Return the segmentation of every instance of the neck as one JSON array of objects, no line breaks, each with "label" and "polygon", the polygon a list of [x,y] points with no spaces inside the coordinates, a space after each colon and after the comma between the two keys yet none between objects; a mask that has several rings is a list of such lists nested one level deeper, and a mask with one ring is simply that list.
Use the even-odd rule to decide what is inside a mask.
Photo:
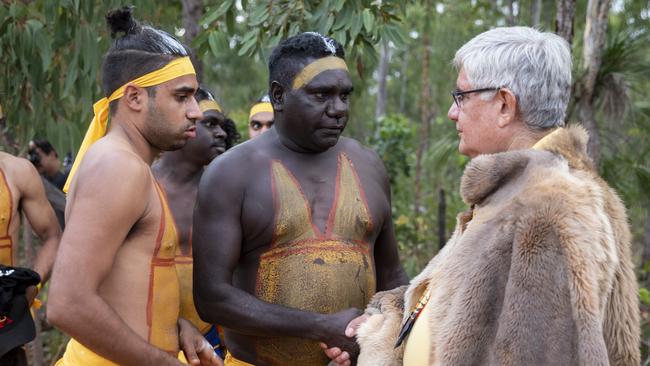
[{"label": "neck", "polygon": [[506,151],[520,150],[532,148],[535,144],[552,131],[553,130],[534,131],[524,127],[519,130],[514,136],[511,140],[507,147]]},{"label": "neck", "polygon": [[315,150],[303,147],[297,144],[289,138],[282,135],[278,132],[276,127],[266,132],[267,134],[274,133],[276,138],[280,145],[282,149],[288,150],[292,152],[304,154],[317,154],[325,152],[330,149],[320,150]]},{"label": "neck", "polygon": [[199,180],[202,175],[204,168],[203,166],[189,160],[184,156],[181,150],[177,150],[175,151],[165,152],[156,164],[154,168],[156,171],[158,177],[177,183],[184,183],[192,181]]},{"label": "neck", "polygon": [[150,144],[137,124],[135,123],[129,118],[122,115],[118,112],[112,120],[110,130],[107,134],[114,135],[118,138],[125,141],[131,148],[134,153],[139,156],[150,166],[155,159],[160,154],[161,150]]}]

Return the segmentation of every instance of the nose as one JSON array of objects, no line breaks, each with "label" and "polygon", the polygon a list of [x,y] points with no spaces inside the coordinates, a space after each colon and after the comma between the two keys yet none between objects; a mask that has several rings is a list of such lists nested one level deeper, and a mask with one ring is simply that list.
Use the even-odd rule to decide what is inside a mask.
[{"label": "nose", "polygon": [[194,122],[198,121],[203,119],[203,115],[200,109],[199,108],[198,103],[194,97],[191,97],[186,111],[186,117],[190,120]]},{"label": "nose", "polygon": [[215,138],[220,138],[225,139],[227,136],[227,134],[221,126],[217,126],[214,131],[214,134]]},{"label": "nose", "polygon": [[447,114],[448,118],[454,122],[457,122],[458,120],[458,116],[460,111],[458,107],[455,102],[452,102]]},{"label": "nose", "polygon": [[348,111],[348,106],[347,102],[343,101],[338,95],[329,103],[329,107],[327,113],[329,116],[338,120],[346,116]]},{"label": "nose", "polygon": [[268,124],[262,124],[262,127],[260,129],[260,133],[264,133],[265,132],[271,128],[271,125],[267,123]]}]

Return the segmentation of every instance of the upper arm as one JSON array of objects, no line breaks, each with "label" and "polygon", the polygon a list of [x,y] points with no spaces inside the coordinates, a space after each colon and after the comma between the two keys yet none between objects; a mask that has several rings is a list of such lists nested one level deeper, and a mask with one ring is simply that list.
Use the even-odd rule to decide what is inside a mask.
[{"label": "upper arm", "polygon": [[[517,222],[513,242],[510,268],[499,318],[496,340],[497,356],[503,364],[573,364],[580,360],[580,364],[598,365],[608,358],[602,335],[602,325],[599,319],[596,268],[595,263],[588,263],[582,252],[598,242],[598,238],[587,232],[567,232],[565,225],[570,218],[557,219],[557,210],[547,207],[529,208],[527,213],[521,216]],[[589,350],[583,347],[588,344]]]},{"label": "upper arm", "polygon": [[20,203],[20,207],[34,230],[42,241],[60,238],[61,232],[56,216],[52,207],[47,199],[41,178],[32,164],[22,160],[17,169],[19,173],[21,198]]},{"label": "upper arm", "polygon": [[241,209],[244,186],[237,177],[241,167],[223,157],[212,162],[203,174],[199,185],[196,204],[193,217],[192,246],[194,262],[194,281],[195,297],[200,301],[213,292],[212,285],[231,284],[232,273],[237,265],[240,256],[242,236],[241,227]]},{"label": "upper arm", "polygon": [[371,157],[370,164],[376,171],[384,196],[387,201],[387,207],[382,213],[382,225],[374,246],[374,252],[377,276],[377,291],[389,290],[396,287],[407,283],[408,279],[401,264],[398,253],[398,247],[394,231],[392,219],[390,183],[384,166],[382,161],[376,153],[369,151]]},{"label": "upper arm", "polygon": [[57,289],[64,287],[69,289],[95,291],[110,271],[117,252],[124,242],[130,230],[144,214],[151,189],[152,179],[147,166],[132,154],[120,151],[110,152],[103,151],[102,156],[87,154],[77,174],[76,184],[70,192],[72,199],[68,203],[66,229],[63,235],[53,277],[53,286],[58,284]]}]

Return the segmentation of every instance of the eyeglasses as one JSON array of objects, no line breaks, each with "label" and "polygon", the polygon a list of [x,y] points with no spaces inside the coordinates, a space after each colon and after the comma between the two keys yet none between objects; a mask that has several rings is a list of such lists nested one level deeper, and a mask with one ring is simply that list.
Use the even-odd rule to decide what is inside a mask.
[{"label": "eyeglasses", "polygon": [[489,88],[484,88],[468,90],[467,91],[455,90],[451,92],[452,97],[458,108],[461,108],[462,103],[465,95],[473,93],[479,93],[489,91],[495,91],[501,89],[501,87],[491,87]]}]

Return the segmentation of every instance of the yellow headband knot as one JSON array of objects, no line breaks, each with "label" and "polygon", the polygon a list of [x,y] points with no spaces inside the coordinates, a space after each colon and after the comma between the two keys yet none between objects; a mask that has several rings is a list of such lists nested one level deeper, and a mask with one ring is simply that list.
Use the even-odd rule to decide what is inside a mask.
[{"label": "yellow headband knot", "polygon": [[209,110],[215,110],[218,112],[222,112],[222,110],[220,106],[216,101],[207,99],[203,99],[205,100],[201,100],[198,104],[201,111],[201,112],[205,112]]},{"label": "yellow headband knot", "polygon": [[189,57],[184,57],[175,59],[159,69],[144,75],[134,80],[128,82],[116,90],[107,98],[102,98],[93,105],[94,117],[90,124],[72,167],[69,175],[64,187],[63,191],[67,193],[71,182],[85,154],[91,145],[105,135],[107,127],[110,102],[121,98],[127,86],[132,85],[140,87],[148,87],[158,85],[171,80],[185,75],[196,74]]},{"label": "yellow headband knot", "polygon": [[321,58],[309,64],[301,71],[297,75],[294,79],[292,85],[293,89],[297,89],[307,84],[322,72],[329,70],[336,70],[338,69],[348,71],[347,65],[343,59],[335,56],[330,56]]},{"label": "yellow headband knot", "polygon": [[249,122],[251,121],[253,116],[261,112],[267,112],[274,113],[273,108],[271,103],[269,102],[261,102],[256,104],[251,108],[249,116]]}]

